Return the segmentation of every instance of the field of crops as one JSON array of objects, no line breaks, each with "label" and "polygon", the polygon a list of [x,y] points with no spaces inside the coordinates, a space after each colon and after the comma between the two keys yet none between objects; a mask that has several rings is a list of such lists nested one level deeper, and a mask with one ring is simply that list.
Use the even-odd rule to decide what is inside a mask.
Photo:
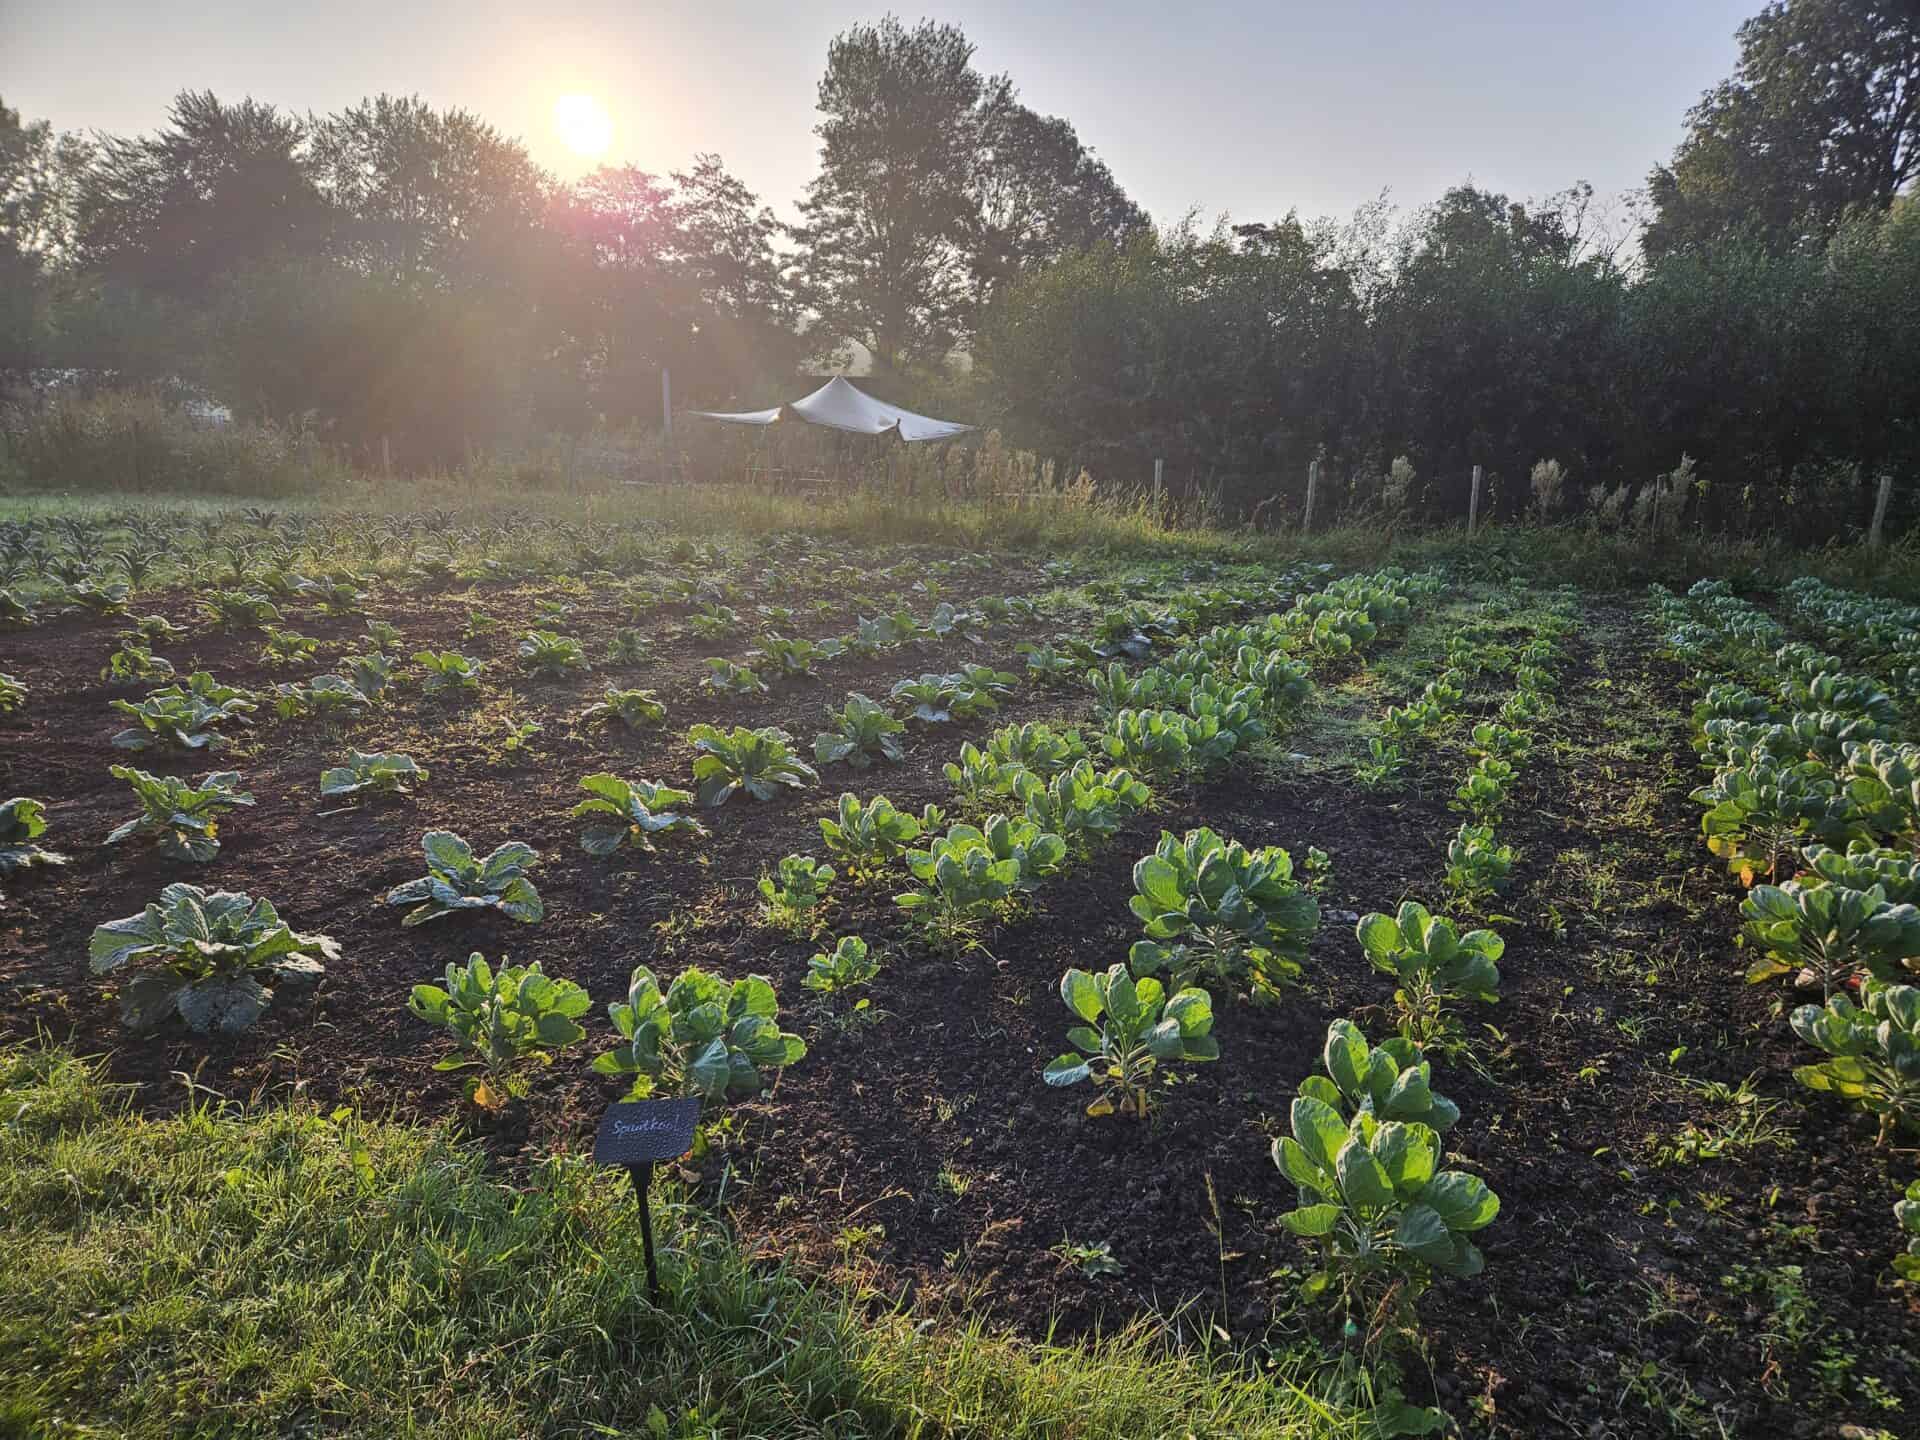
[{"label": "field of crops", "polygon": [[1761,594],[1706,580],[1683,592],[1583,593],[1505,564],[1367,570],[864,547],[802,533],[704,539],[503,515],[123,511],[0,524],[0,797],[0,1019],[11,1038],[100,1055],[144,1111],[290,1101],[459,1124],[504,1176],[587,1144],[607,1102],[634,1094],[702,1096],[702,1139],[671,1184],[754,1246],[934,1310],[955,1302],[1015,1335],[1072,1339],[1153,1315],[1172,1345],[1226,1345],[1254,1366],[1307,1367],[1334,1403],[1372,1405],[1380,1432],[1527,1435],[1905,1435],[1920,1414],[1920,1168],[1920,909],[1920,611],[1805,578]]}]

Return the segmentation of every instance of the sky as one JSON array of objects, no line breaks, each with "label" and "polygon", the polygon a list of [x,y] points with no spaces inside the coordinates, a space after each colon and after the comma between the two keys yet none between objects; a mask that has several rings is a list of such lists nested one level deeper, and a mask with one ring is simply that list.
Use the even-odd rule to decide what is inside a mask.
[{"label": "sky", "polygon": [[[985,0],[898,7],[909,24],[923,15],[962,26],[984,72],[1009,74],[1031,109],[1066,117],[1154,219],[1346,215],[1382,194],[1411,209],[1466,179],[1520,198],[1543,196],[1585,179],[1605,198],[1637,187],[1678,141],[1687,107],[1733,68],[1735,28],[1762,0],[1238,0],[1112,0],[1106,4]],[[346,0],[284,8],[254,0],[0,0],[0,100],[61,130],[153,131],[179,89],[211,89],[224,98],[254,97],[300,112],[335,110],[383,90],[468,109],[526,142],[536,161],[567,177],[588,168],[554,133],[553,104],[563,94],[596,96],[613,121],[608,160],[665,173],[710,150],[786,219],[816,167],[814,93],[832,35],[885,10],[798,0],[554,0],[506,5],[487,0]]]}]

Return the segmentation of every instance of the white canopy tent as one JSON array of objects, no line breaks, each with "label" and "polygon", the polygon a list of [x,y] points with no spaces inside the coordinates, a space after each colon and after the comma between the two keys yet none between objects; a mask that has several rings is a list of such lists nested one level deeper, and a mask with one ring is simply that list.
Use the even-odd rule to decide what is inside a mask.
[{"label": "white canopy tent", "polygon": [[856,388],[842,376],[835,376],[814,392],[787,405],[754,412],[693,412],[697,417],[735,424],[770,427],[787,414],[813,425],[856,434],[879,436],[893,431],[906,443],[949,439],[974,430],[974,426],[927,417],[881,401]]}]

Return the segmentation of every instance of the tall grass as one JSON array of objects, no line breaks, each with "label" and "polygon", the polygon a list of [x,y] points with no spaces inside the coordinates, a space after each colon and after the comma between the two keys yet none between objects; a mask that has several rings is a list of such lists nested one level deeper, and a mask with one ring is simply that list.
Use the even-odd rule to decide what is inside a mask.
[{"label": "tall grass", "polygon": [[658,1205],[664,1304],[650,1305],[627,1181],[572,1157],[553,1158],[508,1181],[444,1132],[291,1105],[245,1113],[203,1105],[163,1120],[133,1116],[87,1065],[56,1049],[13,1047],[0,1061],[0,1435],[155,1437],[357,1436],[494,1437],[625,1435],[692,1437],[1117,1437],[1357,1437],[1360,1428],[1296,1386],[1213,1352],[1174,1352],[1144,1323],[1083,1347],[1012,1342],[964,1316],[923,1323],[873,1293],[846,1292],[765,1258],[749,1258],[713,1219],[677,1198]]}]

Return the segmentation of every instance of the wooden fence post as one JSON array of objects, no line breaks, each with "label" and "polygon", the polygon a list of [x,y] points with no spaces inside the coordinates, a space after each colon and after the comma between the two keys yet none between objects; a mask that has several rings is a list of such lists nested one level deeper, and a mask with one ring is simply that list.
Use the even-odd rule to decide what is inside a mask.
[{"label": "wooden fence post", "polygon": [[1890,471],[1882,473],[1869,534],[1869,544],[1871,548],[1879,549],[1883,541],[1883,529],[1886,515],[1889,505],[1893,480],[1892,473]]},{"label": "wooden fence post", "polygon": [[1153,495],[1154,506],[1157,510],[1162,502],[1163,484],[1164,458],[1156,458],[1154,462]]},{"label": "wooden fence post", "polygon": [[1469,520],[1469,538],[1473,538],[1477,532],[1477,524],[1482,485],[1483,473],[1482,466],[1475,464],[1472,469]]},{"label": "wooden fence post", "polygon": [[1317,490],[1321,462],[1314,460],[1309,465],[1302,529],[1304,533],[1311,531],[1316,506]]},{"label": "wooden fence post", "polygon": [[391,458],[389,437],[383,433],[381,440],[382,472],[384,478],[391,479]]},{"label": "wooden fence post", "polygon": [[665,440],[669,448],[673,442],[672,398],[670,370],[663,367],[661,378],[661,398],[663,414],[663,427]]}]

